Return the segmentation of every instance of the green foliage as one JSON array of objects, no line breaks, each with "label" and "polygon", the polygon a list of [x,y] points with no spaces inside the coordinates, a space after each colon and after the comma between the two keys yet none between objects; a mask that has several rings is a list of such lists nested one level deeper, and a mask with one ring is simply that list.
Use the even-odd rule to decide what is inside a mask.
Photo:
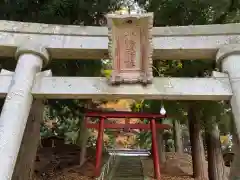
[{"label": "green foliage", "polygon": [[48,128],[42,124],[42,126],[40,128],[40,133],[41,137],[47,138],[48,137],[54,136],[54,134],[51,130],[51,129]]},{"label": "green foliage", "polygon": [[[161,106],[159,106],[159,101],[147,100],[142,100],[140,101],[135,101],[131,106],[132,111],[137,112],[144,112],[159,113]],[[142,148],[148,149],[151,148],[152,141],[151,138],[151,132],[149,131],[142,131],[137,135],[136,139],[137,141],[136,143]],[[164,130],[163,135],[165,140],[166,139],[173,138],[173,135],[172,130]],[[161,123],[166,124],[172,125],[172,121],[174,121],[170,118],[167,118],[163,120],[162,119]],[[142,123],[147,124],[149,124],[149,120],[148,119],[144,119]],[[169,147],[172,147],[171,141],[169,141],[169,143],[167,142]]]},{"label": "green foliage", "polygon": [[111,76],[112,70],[108,70],[110,69],[106,70],[103,70],[103,73],[101,73],[105,76],[103,77],[110,78]]},{"label": "green foliage", "polygon": [[70,60],[72,61],[66,60],[53,60],[49,66],[48,68],[51,69],[54,76],[77,76],[88,77],[92,76],[97,77],[95,76],[100,76],[102,67],[102,62],[98,60],[99,61],[91,60]]},{"label": "green foliage", "polygon": [[113,149],[115,144],[115,136],[112,132],[112,130],[108,129],[106,129],[104,133],[108,136],[109,140],[108,141],[105,145],[106,149],[107,148]]},{"label": "green foliage", "polygon": [[[45,122],[56,122],[56,125],[52,128],[47,128],[44,123],[41,129],[42,129],[42,136],[45,137],[50,135],[54,135],[65,138],[66,142],[69,143],[76,143],[79,137],[78,136],[81,126],[81,122],[83,119],[82,114],[83,106],[84,101],[82,102],[78,100],[49,100],[48,103],[47,107],[44,112],[45,112],[44,116],[45,120]],[[70,108],[72,107],[76,108],[74,109]]]},{"label": "green foliage", "polygon": [[89,1],[81,0],[77,0],[79,1],[73,0],[41,0],[37,1],[33,0],[28,1],[22,0],[11,1],[9,0],[7,1],[1,1],[0,4],[1,15],[1,19],[13,20],[20,21],[37,22],[53,24],[66,24],[99,25],[104,20],[104,16],[107,12],[112,11],[119,8],[121,4],[121,1],[113,0],[87,0]]},{"label": "green foliage", "polygon": [[144,132],[140,132],[137,137],[136,139],[138,144],[141,148],[148,149],[152,148],[151,147],[152,142],[151,139],[151,132],[146,132],[142,131]]}]

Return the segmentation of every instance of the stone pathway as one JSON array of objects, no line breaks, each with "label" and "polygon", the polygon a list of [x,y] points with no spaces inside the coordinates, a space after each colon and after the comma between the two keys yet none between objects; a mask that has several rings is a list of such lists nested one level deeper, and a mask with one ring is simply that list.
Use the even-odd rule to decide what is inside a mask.
[{"label": "stone pathway", "polygon": [[128,156],[118,156],[116,160],[115,168],[114,166],[111,173],[110,172],[109,180],[144,180],[144,176],[142,167],[142,163],[140,157],[136,156],[132,157]]}]

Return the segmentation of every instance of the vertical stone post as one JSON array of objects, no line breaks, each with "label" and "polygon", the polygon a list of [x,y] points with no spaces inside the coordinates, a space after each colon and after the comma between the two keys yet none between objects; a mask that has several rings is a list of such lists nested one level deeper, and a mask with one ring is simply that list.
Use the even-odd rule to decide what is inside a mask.
[{"label": "vertical stone post", "polygon": [[35,44],[26,44],[25,47],[23,46],[17,49],[16,58],[18,61],[8,93],[5,102],[3,106],[2,111],[0,118],[0,165],[1,169],[0,172],[0,176],[2,180],[11,180],[12,178],[14,169],[23,137],[23,136],[33,99],[31,92],[32,86],[33,86],[36,74],[41,71],[43,65],[47,64],[49,60],[49,56],[45,48],[42,47]]},{"label": "vertical stone post", "polygon": [[40,138],[40,122],[42,122],[42,116],[44,108],[44,103],[43,105],[42,100],[34,100],[28,119],[25,130],[23,138],[16,163],[14,172],[12,178],[12,180],[32,180],[32,178],[34,171],[34,166],[36,154]]},{"label": "vertical stone post", "polygon": [[[220,48],[217,54],[216,59],[217,63],[221,64],[222,71],[228,74],[229,76],[230,81],[233,93],[233,95],[231,99],[232,113],[233,111],[234,121],[236,126],[236,130],[238,141],[239,143],[240,137],[240,44],[230,44],[232,45],[227,45]],[[230,176],[229,180],[235,180],[240,179],[240,150],[239,145],[235,145],[235,154],[234,161],[231,167]]]},{"label": "vertical stone post", "polygon": [[[36,153],[39,145],[40,139],[40,126],[42,121],[43,123],[44,104],[42,99],[35,99],[33,102],[27,122],[23,138],[19,152],[13,175],[12,180],[32,180],[34,171],[34,166],[36,157]],[[51,76],[52,74],[50,70],[49,70],[37,74],[36,80],[44,77]]]}]

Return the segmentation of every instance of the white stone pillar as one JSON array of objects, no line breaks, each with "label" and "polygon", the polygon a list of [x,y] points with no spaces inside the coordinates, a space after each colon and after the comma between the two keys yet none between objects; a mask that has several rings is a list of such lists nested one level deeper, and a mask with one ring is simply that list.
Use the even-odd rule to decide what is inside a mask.
[{"label": "white stone pillar", "polygon": [[[34,99],[28,118],[23,137],[21,145],[16,163],[14,172],[12,178],[12,180],[31,180],[33,179],[36,155],[40,140],[40,130],[41,124],[43,121],[44,104],[44,100],[42,99]],[[47,77],[52,76],[52,72],[50,70],[46,70],[48,71],[41,72],[36,75],[36,81],[40,80],[44,77]]]},{"label": "white stone pillar", "polygon": [[42,69],[42,66],[47,64],[49,60],[49,56],[45,48],[35,44],[29,44],[22,47],[18,48],[16,54],[16,58],[18,61],[8,93],[5,102],[3,106],[2,111],[0,118],[0,176],[1,180],[11,180],[15,166],[24,132],[29,114],[31,106],[33,101],[33,97],[31,91],[35,78],[36,74]]},{"label": "white stone pillar", "polygon": [[[229,76],[230,81],[232,89],[233,95],[230,102],[231,102],[232,111],[234,118],[234,122],[235,122],[238,141],[239,143],[240,137],[240,44],[230,44],[232,45],[227,45],[220,48],[217,54],[216,61],[221,65],[222,71],[228,74]],[[234,147],[235,150],[235,154],[234,161],[231,167],[230,178],[228,179],[232,180],[235,180],[240,179],[240,148],[239,144]]]}]

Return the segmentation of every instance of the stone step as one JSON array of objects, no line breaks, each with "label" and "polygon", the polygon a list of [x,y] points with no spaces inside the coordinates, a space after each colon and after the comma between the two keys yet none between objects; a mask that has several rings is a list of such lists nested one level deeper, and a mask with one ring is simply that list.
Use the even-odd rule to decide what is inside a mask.
[{"label": "stone step", "polygon": [[128,176],[133,177],[131,176],[136,177],[140,177],[144,175],[140,174],[137,174],[131,173],[133,174],[115,174],[114,177],[130,177]]},{"label": "stone step", "polygon": [[122,157],[119,157],[119,160],[115,168],[115,172],[111,179],[114,180],[144,180],[144,178],[142,170],[142,166],[141,162],[140,157],[133,157],[126,156]]},{"label": "stone step", "polygon": [[125,178],[119,177],[115,177],[114,180],[144,180],[144,178],[142,177],[125,177],[127,178],[123,177]]},{"label": "stone step", "polygon": [[138,171],[142,169],[141,167],[136,167],[138,168],[134,167],[124,168],[120,168],[116,167],[116,168],[119,172],[121,170],[122,171],[129,172],[138,170]]},{"label": "stone step", "polygon": [[[142,171],[142,169],[135,169],[135,168],[131,170],[121,169],[115,169],[117,170],[116,174],[120,173],[123,174],[128,174],[132,173],[137,174],[135,173]],[[138,173],[138,174],[139,174],[140,173]]]},{"label": "stone step", "polygon": [[122,173],[126,172],[124,173],[129,173],[142,171],[142,168],[133,168],[129,169],[123,168],[119,169],[121,168],[116,168],[116,170],[120,173],[121,172]]},{"label": "stone step", "polygon": [[143,166],[137,165],[125,165],[121,164],[117,167],[121,168],[125,168],[126,169],[131,167],[132,168],[141,168]]},{"label": "stone step", "polygon": [[130,166],[132,167],[117,167],[118,170],[127,170],[125,171],[132,169],[141,169],[141,167],[138,167],[134,166],[136,167]]}]

